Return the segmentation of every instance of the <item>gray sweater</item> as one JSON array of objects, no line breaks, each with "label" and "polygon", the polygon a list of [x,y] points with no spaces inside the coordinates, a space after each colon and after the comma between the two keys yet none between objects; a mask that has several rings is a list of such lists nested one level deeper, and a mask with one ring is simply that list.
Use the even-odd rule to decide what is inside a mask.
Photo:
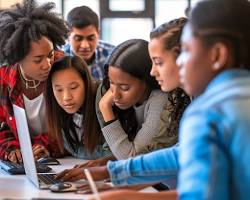
[{"label": "gray sweater", "polygon": [[136,135],[133,141],[129,141],[128,137],[121,125],[118,119],[110,124],[102,128],[102,132],[112,152],[117,159],[124,159],[155,150],[163,147],[167,139],[165,132],[161,132],[162,128],[161,118],[162,113],[167,102],[168,101],[167,94],[159,90],[153,90],[150,95],[148,99],[141,105],[137,107],[134,107],[137,119],[138,125],[138,130]]}]

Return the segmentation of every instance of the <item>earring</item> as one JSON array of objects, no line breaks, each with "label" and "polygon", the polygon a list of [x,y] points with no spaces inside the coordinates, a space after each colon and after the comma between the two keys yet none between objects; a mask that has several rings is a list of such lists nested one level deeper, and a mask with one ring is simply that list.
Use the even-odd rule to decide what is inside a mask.
[{"label": "earring", "polygon": [[213,66],[214,69],[217,70],[221,67],[219,62],[215,62]]}]

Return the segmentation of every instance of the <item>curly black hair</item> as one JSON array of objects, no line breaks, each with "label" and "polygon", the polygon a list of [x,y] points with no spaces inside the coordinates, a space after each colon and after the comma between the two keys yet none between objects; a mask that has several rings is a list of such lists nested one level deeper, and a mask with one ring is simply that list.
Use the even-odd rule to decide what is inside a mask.
[{"label": "curly black hair", "polygon": [[59,46],[63,45],[68,35],[68,29],[63,19],[55,12],[52,10],[55,8],[55,4],[51,2],[40,5],[39,6],[35,0],[24,0],[22,4],[18,3],[13,6],[9,9],[3,10],[0,14],[0,63],[6,63],[11,65],[16,63],[23,59],[29,52],[30,48],[30,42],[39,40],[43,36],[49,38],[53,44],[55,49]]},{"label": "curly black hair", "polygon": [[[181,17],[181,18],[175,19],[163,24],[151,31],[150,35],[150,39],[159,38],[162,40],[164,47],[165,50],[172,50],[174,51],[176,55],[176,60],[180,53],[181,43],[181,36],[182,30],[184,26],[187,22],[187,18]],[[180,88],[176,88],[168,93],[168,99],[170,103],[166,105],[166,109],[170,112],[169,119],[168,127],[167,128],[168,136],[173,136],[178,134],[179,124],[183,113],[185,109],[191,101],[189,96]]]}]

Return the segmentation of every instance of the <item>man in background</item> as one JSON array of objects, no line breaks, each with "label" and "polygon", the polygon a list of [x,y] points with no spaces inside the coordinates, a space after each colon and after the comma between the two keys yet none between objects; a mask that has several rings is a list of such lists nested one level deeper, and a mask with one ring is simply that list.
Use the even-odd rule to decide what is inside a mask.
[{"label": "man in background", "polygon": [[114,47],[113,45],[104,42],[98,39],[100,38],[99,20],[97,14],[87,6],[79,6],[81,7],[76,7],[71,10],[68,14],[67,18],[67,22],[70,29],[70,33],[68,38],[68,42],[63,49],[65,53],[72,55],[76,55],[82,58],[88,65],[92,75],[95,80],[102,80],[104,77],[104,65],[107,58]]}]

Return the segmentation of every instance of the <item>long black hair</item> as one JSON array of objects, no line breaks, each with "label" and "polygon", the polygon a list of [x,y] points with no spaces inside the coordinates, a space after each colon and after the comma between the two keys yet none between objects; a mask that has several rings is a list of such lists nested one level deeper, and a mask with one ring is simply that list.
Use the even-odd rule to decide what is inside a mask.
[{"label": "long black hair", "polygon": [[[46,104],[46,116],[49,134],[51,141],[56,141],[58,145],[61,154],[64,154],[64,147],[62,137],[62,129],[65,133],[65,136],[69,142],[72,148],[76,150],[81,145],[85,145],[86,152],[92,153],[95,149],[97,145],[101,143],[101,132],[100,128],[95,111],[95,98],[97,86],[91,76],[87,65],[80,57],[74,56],[65,56],[55,62],[54,63],[48,77],[46,84],[46,90],[45,94]],[[83,128],[82,139],[83,140],[79,141],[78,140],[75,129],[77,126],[73,121],[73,115],[65,112],[60,106],[57,102],[53,92],[52,83],[52,79],[55,72],[62,70],[69,69],[74,69],[78,72],[82,79],[84,83],[85,89],[85,99],[83,104],[78,112],[83,115],[82,127],[77,128]],[[71,131],[72,135],[68,132]]]},{"label": "long black hair", "polygon": [[[149,91],[156,89],[161,89],[156,81],[150,74],[152,63],[148,51],[148,42],[144,40],[140,39],[131,39],[133,40],[128,40],[122,43],[115,48],[112,52],[105,66],[105,77],[103,81],[103,85],[107,91],[110,86],[108,75],[108,70],[110,66],[118,68],[136,78],[145,81]],[[122,110],[115,106],[114,111],[118,118],[124,130],[127,134],[130,141],[133,141],[137,133],[138,124],[136,119],[135,112],[133,107],[125,110]]]}]

